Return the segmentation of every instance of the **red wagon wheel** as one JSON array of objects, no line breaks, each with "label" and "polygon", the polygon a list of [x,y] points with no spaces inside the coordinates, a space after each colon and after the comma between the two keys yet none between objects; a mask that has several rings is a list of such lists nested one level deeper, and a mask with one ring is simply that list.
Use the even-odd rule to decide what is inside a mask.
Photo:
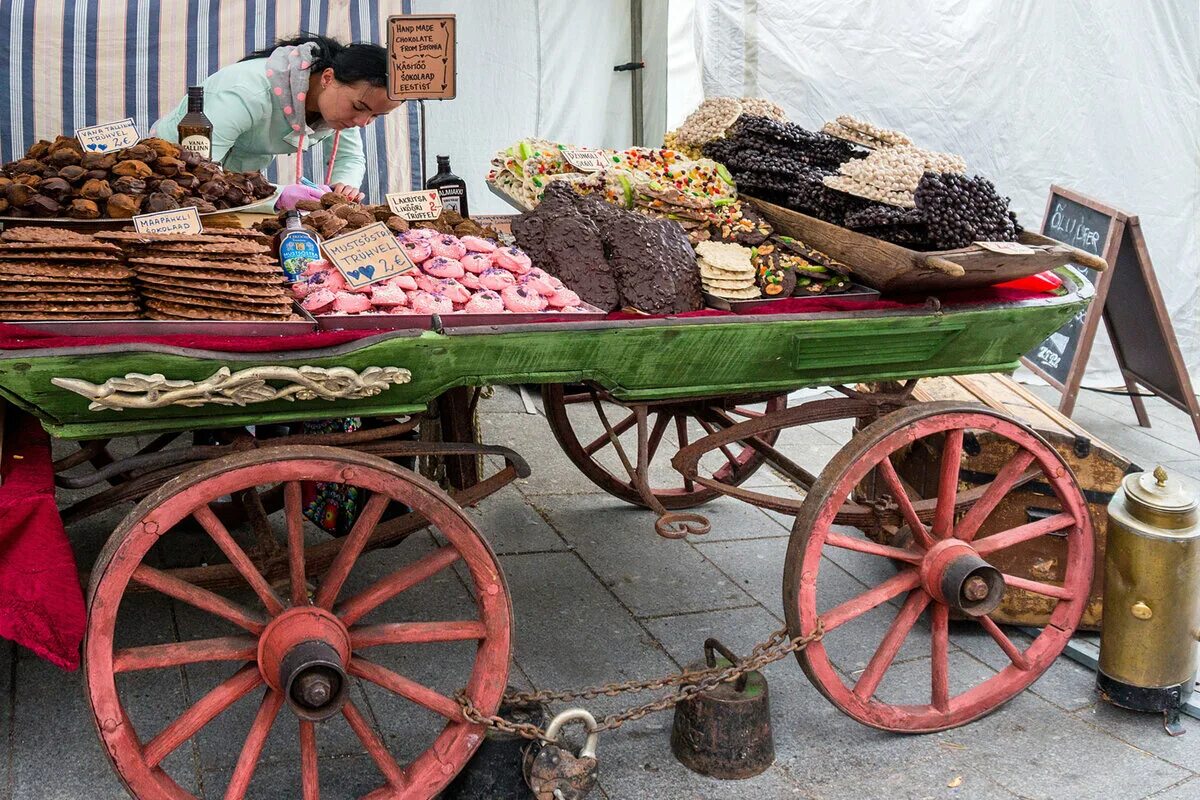
[{"label": "red wagon wheel", "polygon": [[[784,582],[785,613],[791,635],[811,633],[822,618],[826,637],[796,655],[812,683],[843,712],[866,725],[895,732],[933,732],[957,726],[986,715],[1032,684],[1060,654],[1076,627],[1088,600],[1093,558],[1092,526],[1084,497],[1072,471],[1052,447],[1029,428],[982,406],[931,402],[899,410],[876,421],[856,435],[828,465],[810,491],[795,524],[788,548]],[[897,537],[899,546],[883,545],[847,528],[834,528],[834,517],[858,484],[874,469],[887,488],[881,512],[898,514],[910,535]],[[964,434],[983,430],[1013,446],[1014,453],[976,502],[956,521],[954,511]],[[1051,486],[1063,512],[976,540],[981,524],[1016,484],[1032,478]],[[890,456],[927,437],[941,451],[936,509],[928,526],[913,508],[914,497],[894,468]],[[1022,649],[986,615],[1000,603],[1006,586],[1034,592],[1056,601],[1047,627]],[[1004,574],[987,562],[992,554],[1039,537],[1050,537],[1059,554],[1054,575],[1041,582]],[[971,635],[981,627],[1010,662],[996,674],[985,676],[966,663],[952,673],[951,609],[968,617],[967,630],[955,626],[953,635]],[[845,577],[826,556],[836,557],[860,554],[892,560],[900,569],[881,568],[877,585],[865,590],[847,590]],[[853,662],[854,648],[870,635],[880,644],[864,662]],[[916,629],[929,640],[928,648],[911,646],[904,658],[897,657]],[[924,614],[929,628],[917,626]]]},{"label": "red wagon wheel", "polygon": [[[611,398],[605,390],[587,384],[585,391],[567,394],[561,384],[543,385],[543,405],[550,427],[565,454],[587,478],[611,495],[636,506],[646,505],[623,463],[606,428],[618,437],[630,465],[637,465],[637,418],[640,411],[647,415],[648,464],[668,464],[675,453],[694,440],[736,423],[786,408],[786,394],[767,398],[765,412],[723,399],[644,405],[622,403]],[[715,480],[728,485],[740,485],[756,472],[766,459],[749,444],[739,442],[715,452],[711,465],[708,458],[700,464]],[[691,508],[715,499],[720,493],[670,470],[676,481],[666,484],[652,469],[650,487],[653,494],[668,511]],[[780,432],[772,431],[759,437],[765,445],[773,445]]]},{"label": "red wagon wheel", "polygon": [[[508,674],[512,608],[499,563],[484,539],[457,505],[432,483],[379,457],[328,447],[282,447],[225,457],[194,468],[149,495],[126,517],[99,557],[91,580],[84,666],[87,689],[97,729],[117,773],[138,800],[193,798],[165,769],[164,760],[222,713],[253,692],[261,698],[223,797],[244,798],[271,730],[295,731],[303,800],[318,798],[321,779],[317,739],[339,716],[382,775],[382,784],[363,797],[415,800],[432,797],[461,769],[482,740],[480,728],[465,721],[452,694],[461,689],[484,711],[498,708]],[[215,499],[267,483],[282,483],[289,572],[286,592],[269,584],[208,505]],[[195,666],[204,662],[227,662],[226,678],[158,732],[136,730],[118,686],[133,672]],[[155,590],[204,613],[236,633],[213,638],[120,648],[116,646],[118,611],[133,582]],[[243,592],[223,595],[189,584],[145,563],[150,548],[189,515],[203,527],[246,581]],[[306,480],[364,488],[370,495],[332,564],[320,575],[306,574],[301,485]],[[438,536],[431,551],[381,576],[352,573],[380,517],[391,500],[405,504],[425,517]],[[388,604],[458,563],[477,616],[431,621],[401,621],[387,615]],[[463,675],[463,684],[440,692],[366,657],[369,649],[383,646],[471,648],[474,654],[464,663],[438,665],[438,669]],[[403,698],[431,721],[429,731],[404,731],[403,739],[433,742],[402,767],[372,722],[368,687],[394,703]],[[361,769],[343,758],[344,769]]]}]

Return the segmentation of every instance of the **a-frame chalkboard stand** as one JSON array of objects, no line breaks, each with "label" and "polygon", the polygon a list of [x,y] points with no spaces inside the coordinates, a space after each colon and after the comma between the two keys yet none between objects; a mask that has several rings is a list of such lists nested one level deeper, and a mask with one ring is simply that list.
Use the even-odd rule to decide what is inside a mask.
[{"label": "a-frame chalkboard stand", "polygon": [[[1059,411],[1069,416],[1074,408],[1098,325],[1103,320],[1140,426],[1151,427],[1139,385],[1189,414],[1200,439],[1200,410],[1162,297],[1138,218],[1063,187],[1052,185],[1042,226],[1044,234],[1102,257],[1110,267],[1100,274],[1085,269],[1085,276],[1095,284],[1096,296],[1083,316],[1075,318],[1022,359],[1025,366],[1063,393]],[[1110,295],[1119,299],[1110,305]]]}]

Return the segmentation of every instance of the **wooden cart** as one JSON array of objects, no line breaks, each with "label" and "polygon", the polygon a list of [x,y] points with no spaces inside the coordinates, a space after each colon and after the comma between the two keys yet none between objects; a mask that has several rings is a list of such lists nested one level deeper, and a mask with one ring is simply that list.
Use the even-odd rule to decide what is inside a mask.
[{"label": "wooden cart", "polygon": [[[659,533],[674,537],[706,528],[704,517],[686,510],[720,494],[797,516],[787,556],[783,591],[789,635],[810,635],[822,620],[826,637],[796,655],[818,690],[857,721],[891,731],[938,731],[981,717],[1027,687],[1051,664],[1080,620],[1092,571],[1091,522],[1074,476],[1055,450],[1022,424],[982,405],[909,403],[915,377],[1005,370],[1088,302],[1091,285],[1064,269],[1068,292],[1001,305],[732,318],[659,319],[385,333],[317,351],[207,352],[140,343],[0,352],[0,395],[37,418],[53,436],[81,444],[59,469],[96,468],[70,485],[103,485],[99,493],[63,511],[69,522],[121,503],[135,502],[91,569],[83,673],[97,731],[122,781],[138,800],[194,797],[171,774],[171,754],[250,693],[260,698],[224,797],[244,797],[269,735],[295,739],[305,799],[318,797],[318,774],[346,761],[323,761],[318,722],[340,715],[381,773],[369,798],[431,798],[459,772],[481,741],[481,729],[463,717],[457,691],[486,713],[496,711],[508,680],[513,617],[505,575],[486,538],[464,510],[529,471],[518,453],[502,447],[405,437],[447,392],[476,387],[461,404],[469,411],[481,386],[543,383],[547,415],[562,448],[589,477],[615,496],[657,510]],[[116,638],[135,592],[158,592],[228,625],[228,636],[121,647]],[[154,692],[153,671],[200,665],[225,669],[222,680],[166,726],[137,727],[123,700],[129,691]],[[427,728],[404,733],[419,746],[414,756],[398,760],[347,688],[353,677],[428,711]],[[858,419],[860,430],[819,475],[809,474],[776,446],[787,428],[834,419]],[[1008,586],[1033,591],[1056,601],[1047,626],[1028,648],[1013,643],[985,614]],[[1063,512],[976,540],[980,525],[1005,493],[1035,478],[1053,489]],[[453,643],[460,662],[437,664],[437,674],[461,676],[454,685],[434,688],[371,659],[372,648]],[[1001,672],[983,677],[953,670],[951,610],[986,630],[1011,661]],[[312,484],[356,491],[361,504],[351,531],[338,538],[320,537],[306,521],[302,496]],[[1045,582],[1003,575],[986,564],[990,554],[1037,537],[1052,537],[1062,568]],[[420,619],[387,617],[388,602],[449,572],[470,589],[471,610],[430,608]],[[1014,455],[990,483],[960,490],[959,460],[979,430],[1010,441]],[[889,669],[922,615],[928,618],[928,684],[890,697]],[[923,438],[942,451],[936,495],[919,497],[896,473],[889,456]],[[447,491],[396,463],[400,457],[479,457],[493,470]],[[436,545],[405,565],[354,583],[364,553],[431,528]],[[881,622],[881,640],[860,674],[843,674],[830,661],[842,629]],[[870,590],[844,593],[822,558],[841,554],[896,566]],[[263,436],[265,425],[352,415],[386,421],[351,433]],[[168,569],[158,556],[180,536],[208,536],[221,562]],[[807,490],[803,502],[738,485],[767,463]],[[103,442],[133,435],[158,435],[135,455],[112,460]],[[814,386],[837,386],[841,396],[788,407],[789,391]],[[663,481],[660,466],[669,457],[679,480]],[[169,446],[199,430],[210,431],[187,446]],[[880,384],[869,395],[849,388],[862,381]],[[595,415],[588,435],[578,410]]]}]

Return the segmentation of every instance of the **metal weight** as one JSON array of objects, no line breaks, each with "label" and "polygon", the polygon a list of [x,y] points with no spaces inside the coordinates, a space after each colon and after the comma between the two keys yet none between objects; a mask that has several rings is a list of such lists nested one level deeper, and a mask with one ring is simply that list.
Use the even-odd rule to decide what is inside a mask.
[{"label": "metal weight", "polygon": [[[744,779],[760,774],[774,762],[774,753],[767,682],[760,671],[749,671],[732,683],[722,683],[676,704],[671,739],[671,748],[677,759],[694,772],[719,779]],[[730,665],[736,665],[739,659],[715,638],[704,642],[705,663],[693,665],[690,669],[713,668],[718,664],[714,651],[719,652]]]},{"label": "metal weight", "polygon": [[[545,729],[548,742],[532,742],[526,751],[524,765],[525,779],[537,800],[582,800],[596,785],[598,774],[596,751],[598,740],[596,719],[584,709],[575,708],[560,712]],[[576,756],[558,743],[563,726],[571,721],[582,721],[587,733],[586,743]]]},{"label": "metal weight", "polygon": [[[495,800],[499,798],[518,798],[526,796],[528,787],[524,773],[524,754],[528,741],[517,734],[490,727],[486,732],[485,739],[469,762],[440,795],[441,800]],[[502,702],[497,714],[514,723],[544,726],[549,718],[549,710],[543,702]],[[516,688],[506,687],[506,696],[515,693]]]}]

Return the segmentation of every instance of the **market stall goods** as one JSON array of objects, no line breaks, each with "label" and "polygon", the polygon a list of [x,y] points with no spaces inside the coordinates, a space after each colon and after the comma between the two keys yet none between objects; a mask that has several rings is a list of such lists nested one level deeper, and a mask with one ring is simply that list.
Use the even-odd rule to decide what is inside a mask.
[{"label": "market stall goods", "polygon": [[903,132],[878,127],[868,122],[860,120],[850,115],[839,115],[835,120],[826,122],[822,128],[824,133],[873,149],[885,147],[912,146],[912,142]]},{"label": "market stall goods", "polygon": [[703,287],[706,292],[727,299],[747,299],[759,297],[761,293],[755,283],[755,268],[752,262],[753,252],[750,248],[730,243],[703,242],[696,246],[697,262]]},{"label": "market stall goods", "polygon": [[16,227],[0,233],[0,319],[19,320],[47,319],[126,318],[140,316],[139,299],[132,280],[133,274],[123,263],[121,248],[88,235],[46,228]]},{"label": "market stall goods", "polygon": [[[394,233],[401,234],[413,228],[429,229],[440,233],[496,239],[500,236],[494,229],[480,225],[452,210],[444,210],[438,218],[431,221],[409,222],[396,214],[386,205],[362,205],[348,201],[343,195],[331,192],[314,201],[300,201],[296,207],[303,212],[301,224],[324,239],[332,238],[381,221]],[[263,220],[253,226],[254,230],[267,235],[274,235],[284,228],[286,210],[280,212],[276,217]]]},{"label": "market stall goods", "polygon": [[746,97],[740,99],[729,97],[715,97],[704,100],[684,121],[679,128],[667,132],[664,137],[664,147],[680,151],[690,158],[697,159],[702,157],[702,148],[710,142],[724,137],[730,128],[742,115],[764,117],[783,122],[787,121],[786,113],[779,105],[767,99]]},{"label": "market stall goods", "polygon": [[195,205],[200,214],[242,206],[273,195],[274,187],[259,173],[226,172],[220,165],[204,159],[169,142],[152,137],[113,153],[86,152],[75,137],[59,136],[53,141],[42,140],[31,146],[23,158],[0,166],[0,216],[91,219],[120,218]]}]

